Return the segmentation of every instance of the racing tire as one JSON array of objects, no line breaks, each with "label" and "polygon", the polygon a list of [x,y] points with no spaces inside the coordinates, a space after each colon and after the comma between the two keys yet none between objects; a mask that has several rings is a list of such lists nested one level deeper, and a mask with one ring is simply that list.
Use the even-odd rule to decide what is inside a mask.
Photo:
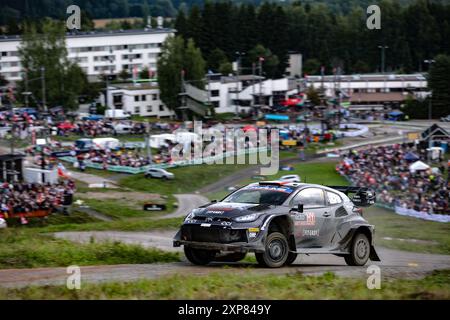
[{"label": "racing tire", "polygon": [[215,256],[215,252],[210,250],[197,249],[185,246],[184,247],[184,253],[186,257],[192,264],[199,265],[205,265],[209,264],[213,260]]},{"label": "racing tire", "polygon": [[366,235],[362,233],[358,233],[353,237],[351,246],[350,247],[350,254],[344,256],[345,262],[350,266],[362,266],[366,264],[369,258],[371,248],[370,243]]},{"label": "racing tire", "polygon": [[255,256],[259,264],[264,267],[274,268],[278,268],[283,266],[286,262],[288,257],[289,252],[289,248],[287,240],[284,234],[277,232],[273,232],[267,236],[265,243],[265,253],[255,253]]},{"label": "racing tire", "polygon": [[295,261],[296,260],[298,255],[296,254],[298,253],[289,252],[288,255],[287,259],[285,263],[286,266],[292,265]]},{"label": "racing tire", "polygon": [[233,253],[225,254],[225,255],[214,258],[214,261],[221,262],[238,262],[242,260],[246,257],[246,253],[237,252]]}]

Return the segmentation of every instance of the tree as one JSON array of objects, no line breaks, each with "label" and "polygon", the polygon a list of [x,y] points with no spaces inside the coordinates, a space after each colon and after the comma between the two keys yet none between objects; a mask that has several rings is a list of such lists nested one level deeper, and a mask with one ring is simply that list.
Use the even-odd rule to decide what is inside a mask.
[{"label": "tree", "polygon": [[194,41],[190,39],[186,43],[182,37],[178,36],[174,37],[168,37],[162,46],[161,55],[158,61],[158,79],[161,95],[161,99],[169,108],[174,109],[179,106],[179,94],[181,91],[181,84],[182,72],[184,75],[184,79],[199,87],[203,87],[203,80],[205,73],[205,67],[206,63],[203,59],[201,52],[195,45]]},{"label": "tree", "polygon": [[303,68],[303,72],[309,75],[319,74],[321,66],[321,64],[319,60],[312,58],[314,59],[309,59],[305,61]]},{"label": "tree", "polygon": [[432,93],[433,117],[439,117],[449,115],[450,113],[450,55],[439,55],[434,59],[436,63],[433,63],[430,69],[429,73],[428,86]]},{"label": "tree", "polygon": [[218,70],[219,72],[220,73],[224,75],[228,75],[233,73],[233,68],[231,63],[227,61],[225,61],[221,63]]},{"label": "tree", "polygon": [[119,72],[118,77],[124,81],[128,80],[131,76],[127,69],[122,69],[120,73]]},{"label": "tree", "polygon": [[310,100],[314,107],[315,106],[320,105],[321,101],[320,100],[319,92],[312,86],[310,86],[306,92],[308,100]]},{"label": "tree", "polygon": [[201,50],[196,47],[193,39],[188,39],[186,47],[183,53],[183,67],[185,71],[185,79],[192,82],[192,84],[200,88],[203,88],[203,79],[205,75],[206,63],[202,56]]},{"label": "tree", "polygon": [[0,87],[6,86],[8,83],[8,82],[2,74],[0,74]]},{"label": "tree", "polygon": [[[42,74],[45,74],[46,94],[46,102],[47,106],[61,105],[66,109],[75,109],[78,105],[77,98],[84,90],[88,86],[86,75],[79,66],[68,60],[65,42],[65,25],[61,22],[45,19],[42,24],[42,33],[37,33],[36,24],[25,24],[25,30],[19,50],[22,66],[26,73],[28,81],[28,90],[32,95],[31,101],[35,101],[34,103],[42,106],[43,102],[41,78]],[[20,91],[24,91],[27,86],[25,78],[19,83]]]},{"label": "tree", "polygon": [[227,56],[226,56],[224,51],[218,48],[215,48],[209,55],[207,60],[208,60],[207,66],[209,70],[211,70],[215,72],[219,72],[219,69],[222,64],[228,62]]},{"label": "tree", "polygon": [[266,48],[260,44],[259,44],[250,50],[248,55],[251,62],[254,63],[258,63],[261,58],[263,59],[262,68],[263,66],[263,72],[268,78],[272,78],[276,75],[279,62],[277,55],[272,54],[271,50]]}]

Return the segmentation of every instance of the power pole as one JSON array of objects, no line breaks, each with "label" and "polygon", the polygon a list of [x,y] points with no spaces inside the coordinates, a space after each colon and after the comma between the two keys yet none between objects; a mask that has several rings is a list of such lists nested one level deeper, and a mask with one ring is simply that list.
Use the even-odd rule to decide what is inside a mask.
[{"label": "power pole", "polygon": [[[428,106],[428,119],[431,120],[432,120],[432,92],[431,90],[429,97],[428,96],[429,101]],[[436,61],[432,59],[428,59],[423,61],[427,64],[428,64],[428,75],[431,67],[431,65]]]},{"label": "power pole", "polygon": [[45,73],[45,67],[41,67],[41,74],[42,92],[42,103],[44,112],[47,112],[46,99],[46,90]]},{"label": "power pole", "polygon": [[[261,110],[262,104],[262,57],[260,57],[259,60],[259,77],[260,75],[259,84],[259,104]],[[257,112],[258,114],[258,111]]]},{"label": "power pole", "polygon": [[389,48],[389,47],[385,45],[381,45],[377,47],[381,49],[381,73],[384,73],[385,71],[385,49]]},{"label": "power pole", "polygon": [[[252,91],[253,101],[255,101],[256,91],[255,93],[255,89],[256,81],[255,83],[256,69],[256,65],[253,61],[252,66]],[[253,108],[257,108],[255,106],[255,103],[253,103]]]},{"label": "power pole", "polygon": [[25,106],[27,109],[29,105],[28,94],[29,90],[28,81],[28,71],[29,70],[25,69],[25,94],[24,92],[25,96]]}]

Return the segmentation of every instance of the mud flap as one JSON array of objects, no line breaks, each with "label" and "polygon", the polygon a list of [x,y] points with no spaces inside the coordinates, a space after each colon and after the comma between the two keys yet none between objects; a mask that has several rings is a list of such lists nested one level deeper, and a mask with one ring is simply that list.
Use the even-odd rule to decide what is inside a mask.
[{"label": "mud flap", "polygon": [[378,255],[373,245],[372,247],[371,245],[370,250],[370,255],[369,257],[371,261],[381,261],[381,260]]}]

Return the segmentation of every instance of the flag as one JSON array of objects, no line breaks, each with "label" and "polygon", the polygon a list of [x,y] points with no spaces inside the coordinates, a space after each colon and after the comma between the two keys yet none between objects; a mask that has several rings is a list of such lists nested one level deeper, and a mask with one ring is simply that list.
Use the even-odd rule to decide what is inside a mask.
[{"label": "flag", "polygon": [[66,178],[70,177],[69,176],[69,173],[68,173],[66,168],[65,167],[62,163],[58,163],[57,168],[57,172],[59,177]]},{"label": "flag", "polygon": [[138,71],[136,66],[134,66],[133,69],[133,79],[137,79],[137,75]]}]

